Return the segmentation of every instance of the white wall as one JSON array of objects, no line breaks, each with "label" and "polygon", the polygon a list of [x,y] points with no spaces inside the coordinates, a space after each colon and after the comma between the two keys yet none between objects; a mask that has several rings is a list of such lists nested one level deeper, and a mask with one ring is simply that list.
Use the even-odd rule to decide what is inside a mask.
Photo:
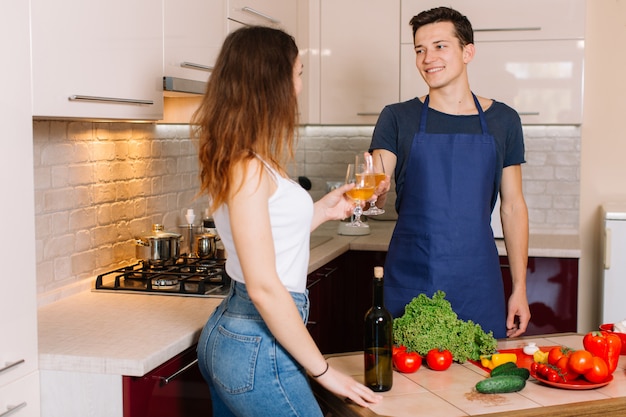
[{"label": "white wall", "polygon": [[582,129],[581,162],[581,191],[580,232],[582,252],[580,266],[578,331],[594,330],[599,323],[600,290],[602,277],[600,228],[601,224],[600,206],[605,201],[626,201],[626,55],[624,51],[626,43],[626,0],[587,0],[587,13],[586,26],[584,114]]}]

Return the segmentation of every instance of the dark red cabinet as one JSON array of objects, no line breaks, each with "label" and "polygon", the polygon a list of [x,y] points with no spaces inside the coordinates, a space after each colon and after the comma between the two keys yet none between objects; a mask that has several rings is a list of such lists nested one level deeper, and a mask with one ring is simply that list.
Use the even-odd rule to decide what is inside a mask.
[{"label": "dark red cabinet", "polygon": [[[374,266],[384,265],[386,252],[364,251],[349,251],[309,275],[309,296],[311,305],[308,329],[321,350],[325,354],[362,350],[363,336],[363,318],[372,301],[371,283]],[[531,320],[525,335],[534,335],[552,333],[573,332],[577,330],[578,258],[560,258],[532,257],[528,259],[527,282],[527,294],[531,312]],[[511,277],[507,256],[502,256],[500,261],[506,299],[511,295]]]},{"label": "dark red cabinet", "polygon": [[210,394],[210,390],[201,375],[196,360],[196,346],[194,345],[142,377],[123,376],[123,417],[190,417],[201,416],[212,417]]},{"label": "dark red cabinet", "polygon": [[[531,315],[531,319],[525,335],[535,335],[551,333],[576,332],[577,328],[578,274],[578,258],[529,257],[527,272],[527,294]],[[508,300],[512,290],[511,277],[507,256],[501,256],[500,262],[505,290],[505,295]]]}]

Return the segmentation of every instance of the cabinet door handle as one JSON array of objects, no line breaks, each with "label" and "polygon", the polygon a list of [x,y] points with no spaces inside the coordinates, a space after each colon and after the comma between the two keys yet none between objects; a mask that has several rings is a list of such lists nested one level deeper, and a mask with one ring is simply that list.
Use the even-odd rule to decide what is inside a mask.
[{"label": "cabinet door handle", "polygon": [[307,288],[311,288],[316,285],[321,281],[321,277],[320,279],[317,279],[309,284],[307,284]]},{"label": "cabinet door handle", "polygon": [[259,11],[247,6],[246,6],[242,8],[242,11],[256,15],[271,22],[275,24],[280,24],[280,20],[276,19],[273,17]]},{"label": "cabinet door handle", "polygon": [[518,28],[512,27],[514,28],[492,28],[478,29],[474,29],[474,32],[507,32],[528,31],[539,31],[543,29],[540,27],[516,27]]},{"label": "cabinet door handle", "polygon": [[7,417],[18,411],[23,408],[26,407],[27,403],[23,402],[15,406],[7,406],[6,411],[0,414],[0,417]]},{"label": "cabinet door handle", "polygon": [[198,64],[190,62],[182,62],[180,65],[181,67],[191,69],[199,70],[203,71],[210,72],[212,71],[214,67],[212,66],[208,66],[200,64]]},{"label": "cabinet door handle", "polygon": [[540,114],[540,112],[519,112],[518,114],[521,116],[539,116]]},{"label": "cabinet door handle", "polygon": [[377,112],[357,112],[357,116],[377,116],[381,113]]},{"label": "cabinet door handle", "polygon": [[166,385],[186,371],[198,363],[198,359],[194,359],[194,360],[168,377],[158,377],[161,381],[162,385]]},{"label": "cabinet door handle", "polygon": [[5,363],[5,366],[2,368],[0,368],[0,373],[2,373],[9,370],[10,369],[17,366],[18,365],[25,363],[25,359],[20,359],[20,360],[10,363]]},{"label": "cabinet door handle", "polygon": [[608,270],[609,269],[611,268],[611,229],[607,228],[605,228],[605,234],[604,239],[605,237],[604,246],[604,269]]},{"label": "cabinet door handle", "polygon": [[323,273],[319,272],[316,274],[319,276],[325,277],[329,277],[331,275],[339,268],[336,267],[334,267],[327,270],[327,271]]},{"label": "cabinet door handle", "polygon": [[73,95],[68,98],[71,101],[103,102],[125,104],[151,105],[155,102],[151,100],[133,99],[119,98],[107,97],[93,96],[77,95]]}]

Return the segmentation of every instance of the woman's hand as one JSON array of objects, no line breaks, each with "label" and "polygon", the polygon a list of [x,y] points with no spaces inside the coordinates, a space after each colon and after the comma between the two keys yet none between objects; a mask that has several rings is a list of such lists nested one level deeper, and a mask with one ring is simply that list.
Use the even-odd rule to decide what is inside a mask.
[{"label": "woman's hand", "polygon": [[383,397],[352,378],[336,370],[331,366],[325,374],[316,379],[320,385],[342,398],[346,398],[363,407],[368,407],[381,401]]},{"label": "woman's hand", "polygon": [[355,205],[356,204],[345,196],[345,192],[355,187],[355,184],[345,184],[331,191],[315,203],[314,210],[314,215],[312,223],[311,230],[315,229],[322,223],[329,220],[342,220],[352,215]]}]

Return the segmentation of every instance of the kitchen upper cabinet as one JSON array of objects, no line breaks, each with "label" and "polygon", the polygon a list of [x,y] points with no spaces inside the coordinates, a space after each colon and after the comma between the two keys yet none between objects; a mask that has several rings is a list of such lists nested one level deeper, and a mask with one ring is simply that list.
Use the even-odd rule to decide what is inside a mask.
[{"label": "kitchen upper cabinet", "polygon": [[[476,42],[476,53],[468,68],[470,87],[476,94],[502,102],[514,108],[519,114],[523,124],[561,124],[576,125],[582,123],[584,42],[577,40],[548,40],[540,41]],[[406,100],[427,94],[428,88],[415,66],[415,55],[412,44],[403,44],[401,60],[401,100]]]},{"label": "kitchen upper cabinet", "polygon": [[164,75],[191,80],[206,82],[222,45],[226,32],[226,3],[222,1],[192,0],[164,0]]},{"label": "kitchen upper cabinet", "polygon": [[448,0],[444,2],[437,0],[402,0],[402,43],[413,43],[412,32],[409,22],[411,18],[422,11],[441,6],[448,6],[467,16],[471,23],[475,33],[475,41],[536,40],[559,39],[584,39],[585,0],[526,0],[522,2],[517,0],[483,0],[479,1],[459,0]]},{"label": "kitchen upper cabinet", "polygon": [[257,25],[274,27],[282,29],[293,36],[297,38],[298,24],[298,9],[304,2],[300,0],[296,1],[292,0],[287,1],[281,0],[228,0],[228,9],[227,13],[228,23],[228,31],[230,32],[244,25]]},{"label": "kitchen upper cabinet", "polygon": [[33,115],[37,117],[159,120],[163,115],[163,3],[150,0],[138,0],[130,2],[123,0],[98,1],[64,0],[52,2],[47,0],[31,0],[33,106]]},{"label": "kitchen upper cabinet", "polygon": [[399,29],[400,5],[399,0],[321,0],[320,27],[320,73],[319,122],[312,117],[309,122],[330,125],[350,124],[357,125],[370,125],[375,123],[382,108],[386,105],[399,101],[399,65],[400,59],[399,44],[400,36]]},{"label": "kitchen upper cabinet", "polygon": [[[579,125],[582,121],[584,46],[584,1],[580,0],[534,0],[522,3],[505,0],[486,0],[479,3],[458,0],[447,3],[468,16],[475,30],[476,55],[468,66],[470,87],[476,94],[502,102],[514,108],[519,114],[523,124],[548,125]],[[401,53],[401,100],[407,100],[427,93],[429,89],[416,69],[411,28],[408,24],[412,16],[423,10],[440,5],[432,1],[407,1],[402,2],[403,22]]]}]

